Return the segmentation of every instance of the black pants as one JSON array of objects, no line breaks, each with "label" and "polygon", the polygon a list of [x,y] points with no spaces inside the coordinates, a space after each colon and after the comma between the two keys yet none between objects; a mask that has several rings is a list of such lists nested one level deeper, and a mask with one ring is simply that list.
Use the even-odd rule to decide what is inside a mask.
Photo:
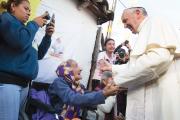
[{"label": "black pants", "polygon": [[125,116],[126,115],[126,111],[127,97],[127,90],[126,90],[119,92],[117,95],[117,113],[121,113]]},{"label": "black pants", "polygon": [[94,91],[96,87],[100,86],[100,80],[96,79],[93,79],[92,82],[92,91]]}]

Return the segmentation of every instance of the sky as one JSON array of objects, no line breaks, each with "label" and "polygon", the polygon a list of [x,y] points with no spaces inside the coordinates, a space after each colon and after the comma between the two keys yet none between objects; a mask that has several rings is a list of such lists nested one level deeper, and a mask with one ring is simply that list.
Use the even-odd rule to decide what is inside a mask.
[{"label": "sky", "polygon": [[[133,6],[137,6],[136,5],[144,7],[147,11],[149,16],[160,16],[164,18],[169,20],[175,27],[176,28],[180,31],[180,13],[179,15],[180,7],[180,0],[117,0],[115,15],[115,18],[113,24],[112,33],[111,37],[115,39],[117,44],[116,45],[120,44],[123,41],[127,39],[132,39],[134,38],[129,30],[125,29],[124,28],[123,24],[121,22],[121,17],[122,11],[123,11],[125,7],[120,3],[122,3],[127,7]],[[110,5],[111,4],[113,0],[109,0]],[[104,29],[105,32],[108,29]]]},{"label": "sky", "polygon": [[[147,12],[148,10],[149,15],[159,15],[165,17],[171,21],[180,28],[180,16],[178,11],[180,11],[180,1],[178,0],[121,0],[124,4],[128,6],[128,4],[131,4],[132,3],[141,5],[146,8]],[[121,4],[118,3],[118,6],[121,7],[123,7],[119,5]]]}]

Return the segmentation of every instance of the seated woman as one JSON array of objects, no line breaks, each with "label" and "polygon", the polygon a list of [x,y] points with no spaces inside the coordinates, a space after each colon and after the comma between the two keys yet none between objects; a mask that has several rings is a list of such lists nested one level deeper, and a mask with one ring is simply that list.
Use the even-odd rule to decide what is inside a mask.
[{"label": "seated woman", "polygon": [[61,113],[62,113],[61,116],[66,119],[68,119],[79,118],[80,108],[81,107],[91,106],[94,105],[101,104],[105,102],[105,98],[109,96],[114,95],[118,92],[119,88],[119,87],[113,85],[109,85],[102,90],[95,92],[88,92],[84,91],[84,89],[83,85],[80,84],[80,79],[82,79],[81,74],[81,69],[78,65],[74,60],[71,59],[64,62],[58,67],[56,72],[58,76],[58,78],[54,80],[54,81],[50,86],[48,92],[52,101],[51,102],[56,109]]}]

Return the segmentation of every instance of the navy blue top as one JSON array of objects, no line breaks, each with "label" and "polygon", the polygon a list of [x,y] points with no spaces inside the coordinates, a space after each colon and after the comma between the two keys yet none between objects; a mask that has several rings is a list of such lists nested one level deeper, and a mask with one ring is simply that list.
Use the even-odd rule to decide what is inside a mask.
[{"label": "navy blue top", "polygon": [[47,51],[51,43],[51,37],[47,35],[44,36],[42,41],[39,47],[39,51],[38,51],[32,46],[32,42],[39,27],[37,23],[33,21],[28,22],[26,26],[15,17],[9,13],[8,12],[4,12],[4,13],[0,15],[0,83],[15,84],[21,85],[22,86],[26,86],[29,80],[36,78],[38,71],[38,58],[41,60]]},{"label": "navy blue top", "polygon": [[[65,81],[63,77],[58,77],[60,78],[55,79],[53,83],[50,86],[48,92],[52,100],[53,99],[57,97],[59,99],[55,102],[59,103],[54,106],[54,107],[60,111],[62,111],[64,104],[75,106],[79,106],[83,107],[90,106],[94,105],[101,104],[105,103],[105,98],[102,92],[103,91],[91,92],[86,92],[83,94],[78,93],[73,90],[72,89],[70,85],[67,81]],[[52,103],[53,105],[53,102]]]}]

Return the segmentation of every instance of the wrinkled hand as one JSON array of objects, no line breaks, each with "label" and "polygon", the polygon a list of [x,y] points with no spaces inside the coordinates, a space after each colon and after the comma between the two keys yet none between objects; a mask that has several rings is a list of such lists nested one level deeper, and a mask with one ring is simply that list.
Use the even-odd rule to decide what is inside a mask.
[{"label": "wrinkled hand", "polygon": [[33,22],[34,21],[40,26],[38,27],[42,27],[47,24],[47,20],[43,17],[47,16],[48,13],[46,11],[44,14],[35,18],[34,18]]},{"label": "wrinkled hand", "polygon": [[105,88],[103,89],[103,93],[105,97],[116,95],[119,90],[121,90],[118,88],[120,87],[114,84],[107,84]]},{"label": "wrinkled hand", "polygon": [[46,26],[46,35],[51,36],[53,35],[51,34],[53,34],[55,30],[55,26],[54,22],[50,22],[52,23],[48,23],[50,24]]}]

